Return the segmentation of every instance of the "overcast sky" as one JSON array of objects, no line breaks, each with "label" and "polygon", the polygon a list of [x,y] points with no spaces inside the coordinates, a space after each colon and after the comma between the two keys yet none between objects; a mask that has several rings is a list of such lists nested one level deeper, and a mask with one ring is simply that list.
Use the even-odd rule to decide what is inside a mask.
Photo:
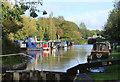
[{"label": "overcast sky", "polygon": [[43,7],[38,7],[42,10],[46,10],[48,13],[48,15],[42,16],[41,12],[40,14],[39,12],[39,17],[49,17],[49,15],[52,11],[53,13],[53,17],[63,16],[65,19],[65,20],[74,22],[79,26],[80,23],[83,22],[84,22],[88,29],[92,30],[96,30],[97,29],[101,30],[104,28],[102,28],[106,22],[110,11],[113,9],[113,4],[114,4],[113,0],[43,0]]}]

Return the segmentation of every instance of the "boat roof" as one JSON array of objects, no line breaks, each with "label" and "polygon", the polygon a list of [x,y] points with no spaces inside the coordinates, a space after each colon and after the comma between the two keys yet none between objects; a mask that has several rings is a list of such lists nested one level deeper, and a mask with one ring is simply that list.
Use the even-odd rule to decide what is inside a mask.
[{"label": "boat roof", "polygon": [[96,44],[107,44],[104,42],[95,42],[97,43],[93,43]]}]

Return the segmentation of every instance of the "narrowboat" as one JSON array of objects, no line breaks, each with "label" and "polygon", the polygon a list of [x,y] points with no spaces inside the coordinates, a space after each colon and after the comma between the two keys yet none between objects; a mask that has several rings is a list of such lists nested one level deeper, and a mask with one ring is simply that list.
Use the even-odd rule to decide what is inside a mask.
[{"label": "narrowboat", "polygon": [[110,55],[109,46],[104,42],[97,42],[93,44],[93,47],[91,53],[88,58],[91,58],[93,60],[101,59],[105,59],[109,57]]},{"label": "narrowboat", "polygon": [[29,37],[27,43],[27,50],[43,50],[43,46],[42,48],[43,45],[43,42],[42,41],[38,41],[37,42],[36,37]]},{"label": "narrowboat", "polygon": [[65,42],[58,42],[58,48],[62,48],[67,47],[67,43]]},{"label": "narrowboat", "polygon": [[50,49],[49,45],[50,46],[49,42],[43,42],[43,50],[48,51],[46,50],[50,50]]},{"label": "narrowboat", "polygon": [[69,46],[73,46],[74,42],[70,41],[66,41],[68,47]]},{"label": "narrowboat", "polygon": [[55,41],[48,41],[49,43],[49,47],[52,49],[56,49],[57,47],[57,42]]},{"label": "narrowboat", "polygon": [[14,41],[21,49],[25,49],[26,47],[26,43],[24,41],[20,40],[14,40]]}]

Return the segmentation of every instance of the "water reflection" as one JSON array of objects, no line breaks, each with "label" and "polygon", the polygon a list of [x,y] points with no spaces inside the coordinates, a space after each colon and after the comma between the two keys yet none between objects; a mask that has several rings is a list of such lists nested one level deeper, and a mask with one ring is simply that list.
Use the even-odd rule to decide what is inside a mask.
[{"label": "water reflection", "polygon": [[48,51],[30,51],[29,50],[28,55],[32,55],[31,56],[35,58],[33,59],[31,59],[29,63],[27,65],[27,69],[36,69],[50,71],[59,71],[64,72],[68,69],[81,63],[86,63],[87,61],[87,55],[90,54],[92,47],[92,45],[75,45],[71,47],[67,47],[63,49],[55,49]]}]

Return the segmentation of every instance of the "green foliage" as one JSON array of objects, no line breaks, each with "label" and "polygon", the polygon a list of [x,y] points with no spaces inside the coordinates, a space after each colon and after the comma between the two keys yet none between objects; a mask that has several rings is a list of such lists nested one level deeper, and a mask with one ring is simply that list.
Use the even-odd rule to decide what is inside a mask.
[{"label": "green foliage", "polygon": [[2,60],[2,65],[5,66],[10,65],[8,66],[12,65],[15,65],[20,63],[24,63],[22,62],[25,61],[25,58],[22,57],[18,55],[19,56],[13,56],[3,57]]},{"label": "green foliage", "polygon": [[104,42],[108,40],[100,38],[99,38],[98,37],[97,42]]},{"label": "green foliage", "polygon": [[82,29],[87,29],[86,24],[85,26],[84,22],[81,22],[80,27]]},{"label": "green foliage", "polygon": [[[81,44],[85,43],[86,40],[81,39],[81,37],[82,37],[86,38],[91,36],[96,33],[95,31],[91,31],[87,30],[87,29],[84,23],[82,21],[81,26],[84,29],[79,29],[79,28],[75,23],[71,22],[65,20],[63,16],[59,16],[58,18],[52,17],[53,16],[52,12],[49,16],[49,18],[43,18],[41,17],[36,20],[32,17],[26,17],[22,15],[28,8],[26,5],[22,4],[21,3],[22,7],[20,8],[17,6],[15,6],[11,9],[10,5],[7,3],[3,3],[2,8],[3,8],[2,12],[3,14],[2,19],[3,37],[4,35],[7,39],[14,40],[24,40],[25,38],[37,36],[38,40],[54,40],[58,39],[58,36],[60,36],[60,39],[64,39],[74,41],[76,45],[77,44]],[[33,9],[31,9],[31,13],[36,11],[33,6]],[[32,13],[31,15],[33,15]]]},{"label": "green foliage", "polygon": [[24,39],[29,37],[33,37],[39,32],[36,32],[40,30],[37,30],[36,20],[32,18],[28,18],[24,16],[20,16],[24,19],[23,20],[22,26],[23,25],[22,29],[20,29],[16,32],[18,33],[15,33],[15,37],[14,35],[15,39],[20,40],[24,40]]},{"label": "green foliage", "polygon": [[20,8],[16,8],[10,9],[10,7],[9,3],[5,2],[5,4],[3,1],[2,6],[2,28],[3,36],[8,36],[9,33],[14,33],[18,30],[22,28],[22,18],[19,16],[24,13],[23,12]]},{"label": "green foliage", "polygon": [[120,19],[120,1],[116,2],[114,5],[114,9],[110,12],[109,17],[106,24],[104,28],[104,33],[103,33],[106,38],[112,41],[118,41],[119,43],[120,39],[120,21],[119,23]]},{"label": "green foliage", "polygon": [[63,20],[65,18],[61,17],[63,18],[58,17],[58,19],[54,17],[53,18],[51,17],[47,18],[38,18],[38,21],[37,25],[38,23],[38,28],[40,28],[40,27],[44,29],[43,34],[42,32],[42,37],[44,34],[44,39],[48,40],[52,39],[53,40],[57,39],[57,35],[59,35],[62,40],[62,38],[66,38],[73,39],[71,38],[75,39],[74,38],[80,39],[81,38],[81,34],[78,30],[78,27],[75,23]]},{"label": "green foliage", "polygon": [[38,16],[35,12],[36,11],[32,11],[30,14],[30,16],[34,18]]},{"label": "green foliage", "polygon": [[9,54],[12,53],[10,54],[14,53],[18,53],[20,50],[20,48],[11,41],[5,38],[3,39],[2,40],[2,52],[3,56],[5,54]]},{"label": "green foliage", "polygon": [[82,35],[82,38],[88,39],[86,38],[91,37],[94,35],[101,35],[101,31],[97,30],[88,30],[84,22],[81,22],[80,24],[79,31]]},{"label": "green foliage", "polygon": [[72,40],[71,41],[75,42],[73,43],[77,45],[78,44],[86,44],[87,40],[88,39],[74,39]]},{"label": "green foliage", "polygon": [[101,34],[101,32],[96,30],[92,30],[84,29],[79,29],[80,33],[82,34],[82,38],[83,38],[87,39],[89,37],[93,37],[93,35]]},{"label": "green foliage", "polygon": [[75,23],[66,21],[63,21],[59,26],[63,31],[63,37],[60,38],[69,38],[74,39],[75,38],[80,39],[81,38],[81,34],[78,30],[79,28]]},{"label": "green foliage", "polygon": [[19,3],[15,3],[14,6],[14,8],[20,8],[25,12],[27,9],[30,13],[30,16],[34,18],[38,16],[36,12],[39,12],[40,10],[36,8],[36,4],[38,6],[42,6],[43,2],[42,4],[42,1],[39,0],[31,1],[30,0],[28,1],[19,0]]}]

